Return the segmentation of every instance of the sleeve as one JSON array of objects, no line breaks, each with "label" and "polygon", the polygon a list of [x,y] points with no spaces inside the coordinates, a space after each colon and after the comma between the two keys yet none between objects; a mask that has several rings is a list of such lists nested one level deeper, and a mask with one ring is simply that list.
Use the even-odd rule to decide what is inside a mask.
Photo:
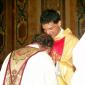
[{"label": "sleeve", "polygon": [[73,62],[76,68],[76,70],[73,76],[71,81],[71,85],[85,85],[85,77],[84,79],[85,75],[85,67],[84,69],[85,61],[85,57],[84,59],[85,55],[85,46],[84,48],[85,44],[85,32],[84,34],[81,38],[78,43],[75,47],[73,51]]},{"label": "sleeve", "polygon": [[7,65],[9,60],[10,54],[9,52],[9,54],[4,61],[1,68],[0,75],[0,85],[4,84],[3,83],[4,78],[6,70]]}]

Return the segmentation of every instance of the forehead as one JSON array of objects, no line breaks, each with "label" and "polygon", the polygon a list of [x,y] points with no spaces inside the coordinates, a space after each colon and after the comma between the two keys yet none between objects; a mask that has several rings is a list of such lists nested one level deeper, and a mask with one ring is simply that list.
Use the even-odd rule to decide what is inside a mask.
[{"label": "forehead", "polygon": [[55,24],[56,23],[50,22],[42,25],[43,29],[45,29],[52,28]]}]

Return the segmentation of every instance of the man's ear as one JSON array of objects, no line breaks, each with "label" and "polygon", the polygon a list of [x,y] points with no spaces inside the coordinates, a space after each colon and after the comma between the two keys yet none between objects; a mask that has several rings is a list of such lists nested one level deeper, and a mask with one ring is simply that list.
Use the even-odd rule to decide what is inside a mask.
[{"label": "man's ear", "polygon": [[60,28],[61,26],[61,20],[59,20],[58,25]]}]

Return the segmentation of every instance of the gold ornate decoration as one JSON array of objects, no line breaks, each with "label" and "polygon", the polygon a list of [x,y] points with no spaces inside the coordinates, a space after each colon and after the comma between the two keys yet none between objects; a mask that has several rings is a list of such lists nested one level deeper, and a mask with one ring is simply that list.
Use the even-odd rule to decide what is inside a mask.
[{"label": "gold ornate decoration", "polygon": [[38,48],[30,47],[23,47],[25,48],[21,48],[17,50],[13,51],[12,55],[13,61],[14,59],[16,63],[16,65],[19,61],[24,60],[28,58],[32,55],[38,51],[40,50]]},{"label": "gold ornate decoration", "polygon": [[36,53],[42,50],[40,50],[40,49],[32,47],[26,46],[28,47],[21,48],[12,52],[10,56],[10,57],[7,69],[5,81],[5,84],[10,85],[19,85],[21,83],[21,79],[24,71],[24,69],[29,58],[35,54]]}]

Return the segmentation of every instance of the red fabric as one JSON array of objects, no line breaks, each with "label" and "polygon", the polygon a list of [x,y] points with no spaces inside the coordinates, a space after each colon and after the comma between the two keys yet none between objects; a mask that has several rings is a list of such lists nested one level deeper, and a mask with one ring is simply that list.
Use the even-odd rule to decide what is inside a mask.
[{"label": "red fabric", "polygon": [[58,53],[56,54],[62,55],[63,51],[64,43],[65,38],[63,38],[60,40],[55,41],[52,49],[56,51]]},{"label": "red fabric", "polygon": [[64,45],[65,37],[59,40],[57,40],[55,41],[50,53],[50,55],[51,55],[54,62],[55,62],[61,58],[63,51]]}]

